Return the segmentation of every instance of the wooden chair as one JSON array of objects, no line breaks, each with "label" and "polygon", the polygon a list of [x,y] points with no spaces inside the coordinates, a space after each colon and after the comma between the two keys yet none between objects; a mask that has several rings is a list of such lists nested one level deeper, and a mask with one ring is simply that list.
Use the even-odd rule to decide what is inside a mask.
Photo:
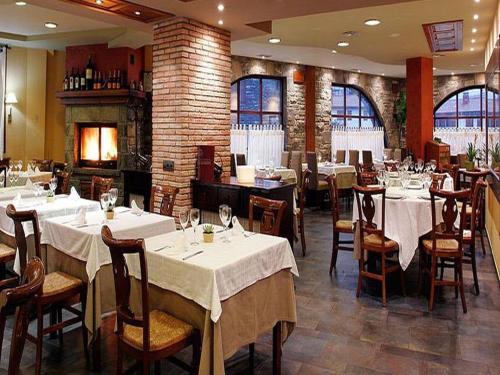
[{"label": "wooden chair", "polygon": [[95,201],[99,201],[100,199],[101,194],[109,192],[112,186],[113,182],[113,178],[105,178],[96,176],[92,176],[91,185],[91,190],[90,199]]},{"label": "wooden chair", "polygon": [[307,152],[306,157],[308,168],[311,172],[308,189],[316,194],[316,204],[318,201],[318,195],[320,198],[320,202],[322,203],[324,199],[324,196],[328,190],[328,185],[325,180],[319,178],[317,156],[315,152]]},{"label": "wooden chair", "polygon": [[[85,284],[82,280],[62,272],[54,272],[46,274],[42,292],[34,298],[34,305],[36,309],[37,325],[37,332],[36,337],[28,334],[27,339],[36,344],[36,360],[35,375],[41,374],[42,351],[43,337],[45,335],[57,332],[59,337],[60,345],[62,345],[62,338],[63,328],[77,323],[82,321],[82,332],[85,355],[88,361],[87,338],[87,329],[83,322],[85,311],[87,289]],[[6,210],[7,216],[14,221],[16,243],[19,253],[19,259],[21,275],[25,275],[27,265],[28,251],[27,240],[24,229],[24,223],[31,223],[33,230],[35,256],[41,259],[40,232],[38,219],[36,210],[24,211],[17,211],[13,205],[9,204]],[[53,316],[57,316],[57,323],[44,328],[44,314],[49,311]],[[75,315],[75,317],[62,321],[62,308]],[[72,307],[77,298],[82,304],[82,310],[80,311]]]},{"label": "wooden chair", "polygon": [[353,234],[353,224],[351,220],[340,220],[339,200],[340,198],[335,175],[331,175],[326,178],[329,188],[332,216],[333,238],[332,253],[329,272],[331,276],[333,268],[336,266],[338,251],[341,250],[353,251],[353,247],[341,246],[345,244],[353,244],[353,240],[340,240],[340,234],[342,233]]},{"label": "wooden chair", "polygon": [[358,170],[359,162],[359,151],[357,150],[349,150],[349,165],[354,166],[356,170]]},{"label": "wooden chair", "polygon": [[344,150],[337,150],[336,153],[336,163],[345,163],[346,151]]},{"label": "wooden chair", "polygon": [[158,214],[166,216],[172,216],[175,203],[176,197],[179,192],[179,188],[165,185],[162,186],[158,185],[153,185],[151,189],[151,194],[149,212],[156,212],[155,207],[155,203],[159,201],[160,203],[159,210]]},{"label": "wooden chair", "polygon": [[396,148],[394,151],[393,156],[393,160],[401,162],[403,160],[402,157],[402,150],[400,148]]},{"label": "wooden chair", "polygon": [[260,221],[260,233],[276,236],[280,236],[281,224],[285,210],[287,206],[286,201],[269,199],[258,196],[250,195],[249,204],[249,221],[248,223],[249,231],[253,232],[253,224],[255,213],[255,208],[262,210],[262,213]]},{"label": "wooden chair", "polygon": [[[235,177],[236,175],[236,163],[237,163],[238,166],[246,165],[246,158],[245,154],[231,154],[230,169],[231,176]],[[235,155],[236,157],[236,161],[235,160]]]},{"label": "wooden chair", "polygon": [[[173,355],[189,346],[193,346],[193,374],[197,373],[200,355],[200,333],[190,325],[160,310],[150,310],[149,306],[148,273],[143,239],[118,240],[112,237],[112,233],[108,226],[103,226],[101,233],[103,241],[109,248],[112,260],[116,300],[117,336],[118,341],[117,354],[117,374],[123,374],[123,353],[127,353],[142,362],[142,374],[149,374],[151,361],[155,363],[155,371],[159,373],[160,361]],[[128,267],[125,258],[125,254],[135,255],[139,257],[140,266],[141,300],[142,304],[140,314],[133,313],[130,304],[130,296],[131,284]]]},{"label": "wooden chair", "polygon": [[[18,375],[29,324],[29,315],[33,307],[35,296],[42,291],[45,274],[43,263],[39,258],[35,257],[28,262],[21,283],[17,286],[5,289],[0,292],[0,300],[3,304],[0,308],[0,344],[2,346],[7,317],[12,309],[15,309],[15,314],[13,330],[10,345],[10,352],[8,366],[8,375]],[[1,346],[0,347],[0,356],[1,354]]]},{"label": "wooden chair", "polygon": [[[398,244],[385,236],[385,188],[371,188],[354,186],[358,209],[358,214],[359,236],[360,253],[358,282],[356,296],[359,297],[361,290],[363,277],[382,282],[382,303],[385,307],[387,303],[386,289],[387,275],[393,272],[400,272],[402,294],[405,294],[404,279],[404,274],[397,257],[395,261],[388,258],[397,254],[399,250]],[[381,225],[377,226],[373,221],[375,214],[375,207],[374,196],[380,196],[382,200],[381,205]],[[375,257],[380,256],[381,272],[378,274],[372,265],[372,269],[366,267],[370,264],[370,256]]]},{"label": "wooden chair", "polygon": [[11,158],[10,157],[6,157],[2,159],[0,159],[0,166],[4,166],[8,168],[10,167],[10,162]]},{"label": "wooden chair", "polygon": [[443,190],[446,177],[447,177],[445,173],[432,173],[432,177],[431,188],[434,189],[439,190]]},{"label": "wooden chair", "polygon": [[70,189],[70,181],[72,173],[68,171],[57,171],[55,177],[56,175],[57,181],[56,194],[68,194]]},{"label": "wooden chair", "polygon": [[397,171],[397,162],[393,161],[386,161],[384,162],[385,170],[389,172],[393,172]]},{"label": "wooden chair", "polygon": [[67,163],[63,162],[54,162],[52,166],[52,170],[53,176],[57,176],[58,171],[59,172],[66,171],[67,165]]},{"label": "wooden chair", "polygon": [[287,168],[289,167],[290,163],[290,152],[288,151],[283,151],[281,157],[281,166]]},{"label": "wooden chair", "polygon": [[296,174],[297,178],[297,186],[299,190],[302,185],[302,165],[303,155],[301,151],[291,151],[290,160],[290,168],[294,170]]},{"label": "wooden chair", "polygon": [[393,159],[393,149],[389,148],[384,148],[383,155],[384,153],[385,160],[387,160],[388,161]]},{"label": "wooden chair", "polygon": [[357,181],[358,185],[365,187],[369,185],[374,185],[378,184],[377,178],[378,172],[372,171],[366,171],[362,170],[362,167],[360,166],[358,171],[357,172]]},{"label": "wooden chair", "polygon": [[36,166],[38,167],[41,172],[51,172],[52,170],[52,159],[33,159],[33,162],[34,160]]},{"label": "wooden chair", "polygon": [[306,246],[305,235],[304,218],[305,198],[307,191],[307,189],[311,172],[308,168],[302,174],[302,184],[301,188],[298,193],[299,197],[298,207],[296,210],[296,215],[298,224],[298,228],[300,232],[301,239],[302,253],[304,257],[306,254]]},{"label": "wooden chair", "polygon": [[461,168],[465,168],[465,166],[467,159],[467,155],[465,154],[457,154],[457,158],[459,167]]},{"label": "wooden chair", "polygon": [[372,151],[370,150],[363,150],[362,152],[362,156],[363,170],[366,171],[373,171],[373,160]]},{"label": "wooden chair", "polygon": [[[470,194],[470,190],[464,190],[452,192],[430,189],[431,198],[432,230],[429,236],[421,240],[419,262],[418,295],[421,294],[424,273],[428,275],[430,279],[430,294],[428,306],[429,310],[433,310],[434,305],[435,289],[439,286],[454,286],[456,295],[458,295],[457,289],[460,289],[463,311],[465,314],[467,310],[463,285],[462,265],[463,251],[463,234],[465,226],[465,204]],[[454,280],[448,280],[436,279],[438,263],[441,260],[452,262],[454,270]],[[441,213],[444,222],[437,223],[436,197],[445,199]],[[460,219],[459,229],[454,226],[458,215]],[[459,212],[458,202],[464,202]]]}]

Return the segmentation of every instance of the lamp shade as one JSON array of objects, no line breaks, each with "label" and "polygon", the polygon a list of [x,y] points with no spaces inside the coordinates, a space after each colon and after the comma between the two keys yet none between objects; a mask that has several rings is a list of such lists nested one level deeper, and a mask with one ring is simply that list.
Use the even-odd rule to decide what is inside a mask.
[{"label": "lamp shade", "polygon": [[18,103],[18,102],[17,98],[14,92],[8,92],[5,99],[5,104],[14,104]]}]

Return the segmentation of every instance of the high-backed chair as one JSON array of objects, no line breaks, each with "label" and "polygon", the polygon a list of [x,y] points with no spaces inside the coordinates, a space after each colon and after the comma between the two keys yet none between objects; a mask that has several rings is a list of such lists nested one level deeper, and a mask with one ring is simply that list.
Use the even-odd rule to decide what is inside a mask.
[{"label": "high-backed chair", "polygon": [[373,160],[372,151],[370,150],[363,150],[362,152],[362,156],[363,170],[366,171],[373,171]]},{"label": "high-backed chair", "polygon": [[307,152],[306,157],[308,168],[311,172],[309,183],[309,189],[313,191],[323,191],[323,192],[328,190],[328,186],[325,180],[319,178],[317,156],[315,152]]},{"label": "high-backed chair", "polygon": [[457,154],[458,163],[460,167],[461,168],[465,168],[465,166],[467,159],[467,155],[465,154]]},{"label": "high-backed chair", "polygon": [[301,188],[299,192],[299,199],[298,206],[296,210],[296,214],[298,226],[300,233],[301,239],[302,253],[304,257],[306,254],[306,244],[305,237],[304,218],[305,198],[307,191],[307,189],[311,172],[308,168],[302,174],[302,184]]},{"label": "high-backed chair", "polygon": [[[175,203],[176,196],[179,192],[179,188],[165,185],[153,185],[151,189],[151,194],[149,212],[156,212],[161,215],[168,216],[172,216]],[[156,205],[159,201],[159,210],[156,210]]]},{"label": "high-backed chair", "polygon": [[364,170],[361,165],[358,167],[357,174],[357,181],[358,185],[366,187],[366,186],[370,185],[374,185],[378,183],[377,178],[378,172]]},{"label": "high-backed chair", "polygon": [[67,165],[67,163],[63,162],[53,162],[52,167],[53,176],[57,176],[57,173],[62,171],[66,171]]},{"label": "high-backed chair", "polygon": [[[60,342],[62,345],[62,334],[63,328],[81,322],[82,326],[82,332],[85,354],[88,360],[87,339],[87,329],[84,324],[84,319],[87,287],[82,280],[62,272],[53,272],[46,274],[42,292],[35,297],[34,304],[36,311],[37,326],[36,337],[28,334],[27,339],[36,344],[36,356],[35,375],[41,375],[42,354],[43,336],[53,333],[58,332]],[[27,240],[23,226],[27,223],[32,224],[33,232],[35,256],[41,259],[40,231],[37,213],[35,210],[25,211],[17,211],[13,205],[9,204],[6,210],[6,215],[14,221],[16,243],[19,253],[20,274],[25,276],[28,260],[28,251]],[[44,316],[48,311],[58,317],[59,322],[50,325],[44,328]],[[75,317],[62,321],[62,308],[75,315]],[[83,309],[80,311],[71,306],[76,301],[80,301]]]},{"label": "high-backed chair", "polygon": [[[230,170],[231,176],[235,177],[236,175],[236,162],[237,164],[239,166],[247,165],[246,164],[246,158],[245,154],[231,154],[231,159],[230,164],[231,172]],[[236,161],[235,160],[235,155],[236,157]]]},{"label": "high-backed chair", "polygon": [[290,163],[290,152],[288,151],[283,151],[281,155],[281,166],[287,168],[289,167]]},{"label": "high-backed chair", "polygon": [[359,151],[357,150],[349,150],[349,165],[354,166],[356,170],[358,170],[359,162]]},{"label": "high-backed chair", "polygon": [[336,267],[337,256],[339,250],[353,251],[353,247],[342,246],[345,244],[353,244],[353,240],[340,240],[340,233],[353,234],[353,225],[352,220],[340,220],[339,199],[340,199],[335,174],[327,177],[327,181],[329,188],[331,206],[333,235],[332,253],[329,272],[331,276],[334,267]]},{"label": "high-backed chair", "polygon": [[[418,294],[421,295],[423,277],[426,273],[430,279],[430,293],[428,306],[429,310],[433,310],[434,305],[435,289],[440,286],[454,286],[456,295],[459,288],[464,313],[467,312],[463,283],[462,265],[463,257],[463,234],[465,227],[465,204],[470,194],[470,190],[464,190],[452,192],[430,189],[431,199],[432,230],[429,236],[421,240],[419,263]],[[438,262],[442,260],[452,261],[455,276],[454,280],[449,280],[437,279]],[[437,216],[436,198],[441,198],[445,200],[441,210],[442,222],[438,222]],[[460,223],[458,229],[455,225],[458,216]],[[462,207],[459,209],[457,202],[462,202]]]},{"label": "high-backed chair", "polygon": [[56,194],[68,194],[70,189],[70,186],[71,172],[67,171],[58,171],[55,176],[57,180]]},{"label": "high-backed chair", "polygon": [[34,160],[36,166],[38,167],[41,172],[52,172],[52,159],[33,159],[33,162]]},{"label": "high-backed chair", "polygon": [[346,151],[344,150],[337,150],[336,153],[336,163],[345,163]]},{"label": "high-backed chair", "polygon": [[[142,362],[143,368],[142,374],[149,374],[150,363],[154,362],[157,370],[160,360],[170,357],[188,346],[193,346],[193,374],[197,373],[200,355],[200,333],[190,325],[165,312],[158,310],[150,310],[149,303],[149,293],[148,272],[143,239],[131,239],[119,240],[114,238],[110,229],[105,225],[101,230],[101,235],[104,242],[109,248],[112,261],[116,300],[116,333],[118,341],[117,352],[117,374],[123,374],[123,352]],[[141,310],[139,314],[134,314],[130,306],[130,296],[131,284],[128,267],[125,258],[125,254],[138,256],[140,265],[141,303]]]},{"label": "high-backed chair", "polygon": [[432,173],[432,177],[431,188],[438,190],[442,190],[444,188],[444,184],[446,177],[447,177],[445,173]]},{"label": "high-backed chair", "polygon": [[42,261],[38,258],[34,257],[27,264],[22,280],[19,285],[10,288],[4,289],[0,292],[0,299],[1,303],[0,310],[0,356],[2,346],[7,316],[10,315],[10,310],[15,309],[14,325],[12,331],[12,336],[10,344],[10,352],[8,364],[8,375],[18,375],[29,324],[29,315],[33,307],[35,296],[42,291],[45,275],[44,267]]},{"label": "high-backed chair", "polygon": [[269,199],[258,196],[250,195],[249,204],[249,223],[248,221],[249,231],[253,231],[253,225],[255,214],[255,208],[259,209],[262,213],[260,221],[260,233],[276,236],[280,236],[281,224],[285,210],[287,205],[286,201]]},{"label": "high-backed chair", "polygon": [[90,199],[95,201],[99,201],[101,196],[101,194],[109,192],[112,186],[113,182],[113,178],[105,178],[97,176],[92,176],[91,185],[91,190]]},{"label": "high-backed chair", "polygon": [[[354,186],[358,210],[359,239],[358,239],[360,248],[359,273],[356,296],[359,297],[361,290],[363,277],[382,282],[382,303],[385,307],[387,303],[386,288],[388,274],[394,272],[400,272],[401,284],[401,289],[405,295],[404,278],[404,274],[397,257],[395,261],[391,260],[392,256],[397,254],[399,250],[398,244],[385,236],[385,188],[371,188]],[[369,254],[380,257],[381,273],[374,272],[377,270],[367,268]],[[381,221],[380,225],[374,224],[375,210],[375,204],[374,199],[375,195],[381,197]]]},{"label": "high-backed chair", "polygon": [[384,153],[385,160],[392,160],[393,158],[393,149],[389,148],[384,148],[383,155]]},{"label": "high-backed chair", "polygon": [[302,165],[303,155],[301,151],[293,151],[292,149],[290,157],[290,168],[294,170],[296,174],[297,178],[297,186],[300,188],[302,185]]},{"label": "high-backed chair", "polygon": [[402,150],[400,148],[396,148],[394,151],[393,156],[393,160],[401,162],[402,160]]}]

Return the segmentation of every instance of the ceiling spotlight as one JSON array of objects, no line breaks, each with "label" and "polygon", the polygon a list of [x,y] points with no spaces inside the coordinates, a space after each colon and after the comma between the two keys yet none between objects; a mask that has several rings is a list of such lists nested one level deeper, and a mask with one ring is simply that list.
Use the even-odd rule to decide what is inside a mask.
[{"label": "ceiling spotlight", "polygon": [[475,29],[474,27],[472,30],[472,33],[476,33],[477,31],[476,27]]},{"label": "ceiling spotlight", "polygon": [[475,43],[476,41],[476,39],[471,39],[471,43]]},{"label": "ceiling spotlight", "polygon": [[281,42],[281,39],[277,37],[272,37],[268,39],[268,42],[272,44],[277,44]]},{"label": "ceiling spotlight", "polygon": [[57,28],[58,25],[56,23],[52,22],[46,22],[44,25],[46,28],[53,29]]},{"label": "ceiling spotlight", "polygon": [[480,3],[480,0],[475,0],[476,3]]},{"label": "ceiling spotlight", "polygon": [[103,1],[101,0],[95,0],[95,3],[98,5],[102,5],[103,3]]},{"label": "ceiling spotlight", "polygon": [[334,48],[331,52],[334,54],[338,53],[337,52]]},{"label": "ceiling spotlight", "polygon": [[475,50],[473,46],[472,48],[471,46],[470,51],[474,51]]},{"label": "ceiling spotlight", "polygon": [[353,37],[358,35],[359,33],[356,31],[346,31],[342,33],[344,36],[349,37]]},{"label": "ceiling spotlight", "polygon": [[23,1],[17,1],[14,3],[18,6],[26,6],[27,4],[27,2]]},{"label": "ceiling spotlight", "polygon": [[267,59],[273,56],[270,55],[262,54],[257,56],[262,59]]},{"label": "ceiling spotlight", "polygon": [[219,3],[217,7],[218,11],[222,12],[223,10],[224,12],[225,7],[224,4],[220,3],[220,5]]},{"label": "ceiling spotlight", "polygon": [[454,76],[456,74],[453,72],[451,72],[451,76]]},{"label": "ceiling spotlight", "polygon": [[134,13],[136,16],[140,16],[141,14],[141,12],[137,10],[138,11],[134,11]]},{"label": "ceiling spotlight", "polygon": [[435,67],[433,67],[433,71],[436,71],[438,69]]},{"label": "ceiling spotlight", "polygon": [[478,14],[474,14],[473,18],[474,20],[478,20],[479,19],[479,15]]},{"label": "ceiling spotlight", "polygon": [[383,76],[385,76],[385,73],[380,74]]},{"label": "ceiling spotlight", "polygon": [[337,44],[337,46],[342,47],[347,47],[351,44],[349,42],[345,41],[339,41]]},{"label": "ceiling spotlight", "polygon": [[376,19],[369,19],[364,21],[364,24],[368,26],[376,26],[380,24],[381,22],[380,20]]},{"label": "ceiling spotlight", "polygon": [[477,64],[471,64],[468,66],[473,67],[477,67]]},{"label": "ceiling spotlight", "polygon": [[218,21],[219,26],[220,25],[224,25],[222,24],[224,23],[222,19]]},{"label": "ceiling spotlight", "polygon": [[296,61],[296,64],[300,64],[300,61]]},{"label": "ceiling spotlight", "polygon": [[335,69],[335,66],[331,66],[332,69]]}]

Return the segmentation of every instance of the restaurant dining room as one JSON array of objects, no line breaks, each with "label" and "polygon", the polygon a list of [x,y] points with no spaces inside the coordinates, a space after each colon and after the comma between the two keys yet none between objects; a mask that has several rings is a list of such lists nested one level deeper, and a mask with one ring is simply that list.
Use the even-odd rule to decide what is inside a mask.
[{"label": "restaurant dining room", "polygon": [[25,0],[0,0],[0,374],[89,374],[310,375],[323,374],[500,374],[500,0]]}]

